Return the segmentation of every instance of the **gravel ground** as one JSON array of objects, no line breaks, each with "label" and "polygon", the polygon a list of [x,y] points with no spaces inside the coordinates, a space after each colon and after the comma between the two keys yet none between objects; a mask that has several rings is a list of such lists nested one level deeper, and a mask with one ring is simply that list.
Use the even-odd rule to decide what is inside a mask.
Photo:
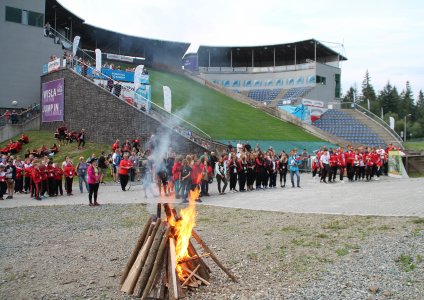
[{"label": "gravel ground", "polygon": [[[188,292],[187,299],[424,299],[424,219],[399,217],[370,217],[280,213],[205,206],[199,206],[197,228],[199,233],[225,264],[240,278],[239,283],[233,283],[226,276],[210,259],[205,259],[212,270],[211,285]],[[132,298],[119,291],[120,273],[124,267],[148,215],[145,204],[110,204],[95,208],[80,205],[70,206],[23,207],[0,210],[0,299],[128,299]]]}]

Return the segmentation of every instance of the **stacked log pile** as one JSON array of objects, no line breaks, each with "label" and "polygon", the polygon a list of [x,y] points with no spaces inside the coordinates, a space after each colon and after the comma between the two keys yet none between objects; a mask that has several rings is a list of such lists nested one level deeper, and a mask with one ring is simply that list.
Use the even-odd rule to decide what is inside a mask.
[{"label": "stacked log pile", "polygon": [[[163,220],[158,216],[149,218],[142,230],[121,277],[121,291],[142,299],[178,299],[184,297],[186,290],[196,288],[202,285],[209,285],[211,271],[203,259],[206,257],[210,257],[233,281],[237,281],[236,277],[220,262],[218,258],[211,250],[193,228],[191,236],[187,250],[189,256],[177,262],[176,255],[176,238],[173,227],[168,221],[170,217],[179,220],[176,211],[170,208],[169,204],[164,204],[167,220]],[[202,254],[199,254],[193,244],[192,239],[206,252]],[[158,215],[160,215],[160,209],[158,209]]]}]

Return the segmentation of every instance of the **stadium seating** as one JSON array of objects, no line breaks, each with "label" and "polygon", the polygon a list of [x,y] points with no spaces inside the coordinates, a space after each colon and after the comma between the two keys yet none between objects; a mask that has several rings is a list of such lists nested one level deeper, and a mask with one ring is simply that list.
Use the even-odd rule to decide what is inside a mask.
[{"label": "stadium seating", "polygon": [[248,95],[248,97],[254,100],[264,102],[268,102],[274,100],[281,91],[281,89],[257,89],[253,90],[249,90]]},{"label": "stadium seating", "polygon": [[310,90],[311,92],[312,87],[299,87],[297,88],[291,88],[284,94],[283,99],[279,100],[279,101],[277,104],[277,106],[286,104],[288,101],[293,102],[297,100],[299,98],[305,96]]},{"label": "stadium seating", "polygon": [[375,147],[381,145],[382,147],[386,147],[385,142],[375,133],[368,127],[356,119],[352,116],[340,110],[334,109],[330,109],[323,114],[319,120],[313,122],[313,125],[331,134],[356,144],[362,144],[366,146],[373,146]]}]

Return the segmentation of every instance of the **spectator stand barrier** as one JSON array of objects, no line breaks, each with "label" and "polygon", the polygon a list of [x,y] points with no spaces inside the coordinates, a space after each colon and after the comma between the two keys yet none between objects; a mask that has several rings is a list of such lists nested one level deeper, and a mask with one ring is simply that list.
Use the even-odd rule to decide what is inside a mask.
[{"label": "spectator stand barrier", "polygon": [[4,114],[0,116],[0,127],[7,125],[5,124],[17,125],[21,125],[39,116],[40,112],[40,104],[37,104],[32,107],[22,111],[19,113],[9,113],[11,114],[4,113]]}]

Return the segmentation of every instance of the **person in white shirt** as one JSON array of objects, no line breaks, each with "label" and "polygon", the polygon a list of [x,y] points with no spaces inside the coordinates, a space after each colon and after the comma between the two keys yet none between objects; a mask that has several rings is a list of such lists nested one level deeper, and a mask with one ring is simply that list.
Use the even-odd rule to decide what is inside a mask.
[{"label": "person in white shirt", "polygon": [[320,163],[322,172],[321,177],[321,182],[327,183],[326,178],[326,177],[329,172],[329,165],[330,155],[326,147],[323,148],[323,153],[320,158]]}]

